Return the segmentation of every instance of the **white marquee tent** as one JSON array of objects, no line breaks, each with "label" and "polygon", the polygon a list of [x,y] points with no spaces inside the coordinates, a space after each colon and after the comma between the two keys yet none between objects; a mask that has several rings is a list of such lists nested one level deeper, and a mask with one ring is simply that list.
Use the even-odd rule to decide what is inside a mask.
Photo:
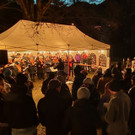
[{"label": "white marquee tent", "polygon": [[76,27],[72,25],[65,25],[49,23],[44,23],[40,22],[40,23],[24,20],[21,20],[18,22],[13,26],[11,28],[0,34],[0,49],[5,49],[9,51],[58,51],[71,50],[75,51],[86,50],[108,50],[110,49],[110,45],[100,42],[88,36],[83,33]]}]

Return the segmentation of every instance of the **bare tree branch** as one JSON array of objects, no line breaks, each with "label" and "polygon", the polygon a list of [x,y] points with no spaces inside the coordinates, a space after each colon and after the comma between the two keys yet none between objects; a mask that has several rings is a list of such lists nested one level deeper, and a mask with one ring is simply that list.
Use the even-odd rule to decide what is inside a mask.
[{"label": "bare tree branch", "polygon": [[24,0],[17,0],[17,1],[20,5],[20,6],[23,11],[25,15],[26,19],[31,19],[30,16],[30,15],[28,11],[27,6],[24,2]]},{"label": "bare tree branch", "polygon": [[0,5],[0,10],[6,7],[12,3],[13,2],[7,2],[7,3]]},{"label": "bare tree branch", "polygon": [[53,1],[54,0],[48,0],[50,1],[46,4],[44,6],[42,10],[41,15],[39,20],[41,21],[41,20],[48,9]]}]

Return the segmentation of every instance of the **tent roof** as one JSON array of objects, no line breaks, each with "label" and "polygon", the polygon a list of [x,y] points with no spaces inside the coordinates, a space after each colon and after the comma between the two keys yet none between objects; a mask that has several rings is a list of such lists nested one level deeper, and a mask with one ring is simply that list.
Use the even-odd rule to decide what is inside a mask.
[{"label": "tent roof", "polygon": [[82,50],[93,50],[91,49],[97,50],[101,50],[110,49],[110,45],[100,42],[86,35],[80,31],[77,27],[70,25],[65,25],[49,23],[35,22],[24,20],[20,20],[13,26],[11,28],[0,34],[0,49],[5,49],[9,51],[51,51],[68,50],[73,50],[77,51]]}]

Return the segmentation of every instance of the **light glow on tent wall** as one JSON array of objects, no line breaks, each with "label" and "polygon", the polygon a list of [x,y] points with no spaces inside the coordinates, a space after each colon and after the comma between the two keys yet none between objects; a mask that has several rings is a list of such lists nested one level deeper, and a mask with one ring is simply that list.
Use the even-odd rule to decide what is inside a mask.
[{"label": "light glow on tent wall", "polygon": [[101,50],[101,53],[104,53],[104,50]]},{"label": "light glow on tent wall", "polygon": [[66,50],[63,52],[68,53],[68,51]]}]

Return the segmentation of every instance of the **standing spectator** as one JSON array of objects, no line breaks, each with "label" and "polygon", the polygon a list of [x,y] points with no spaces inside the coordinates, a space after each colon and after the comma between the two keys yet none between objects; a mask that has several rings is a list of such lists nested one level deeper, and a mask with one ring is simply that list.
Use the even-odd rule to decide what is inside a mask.
[{"label": "standing spectator", "polygon": [[97,84],[97,90],[99,93],[101,98],[102,96],[105,92],[105,85],[112,80],[111,71],[110,67],[109,69],[106,70],[103,75],[99,80]]},{"label": "standing spectator", "polygon": [[37,75],[39,80],[44,79],[44,62],[42,56],[39,56],[37,63]]},{"label": "standing spectator", "polygon": [[97,87],[98,80],[102,77],[102,68],[98,68],[95,72],[93,77],[92,80],[94,83],[95,87]]},{"label": "standing spectator", "polygon": [[78,65],[77,65],[74,70],[75,77],[73,82],[72,89],[72,95],[74,102],[77,98],[77,91],[80,87],[82,85],[83,81],[84,80],[86,76],[85,75],[81,73],[82,69],[82,67]]},{"label": "standing spectator", "polygon": [[2,77],[0,77],[0,135],[10,135],[10,130],[8,126],[8,122],[5,113],[6,115],[6,104],[3,98],[2,93],[2,92],[4,88],[4,79],[3,81]]},{"label": "standing spectator", "polygon": [[64,134],[67,135],[69,131],[71,131],[71,135],[97,135],[96,129],[97,129],[99,122],[99,117],[97,112],[96,107],[95,107],[91,104],[89,100],[90,96],[90,92],[86,87],[82,87],[78,89],[77,94],[77,100],[75,102],[74,106],[68,109],[66,114],[64,128],[66,133]]},{"label": "standing spectator", "polygon": [[107,131],[109,135],[128,135],[128,123],[130,111],[131,106],[130,99],[127,94],[123,92],[120,88],[120,84],[119,80],[114,79],[110,82],[109,82],[107,87],[112,95],[112,97],[108,105],[107,106],[107,112],[105,117],[107,124],[108,122],[108,127]]},{"label": "standing spectator", "polygon": [[13,84],[15,84],[15,80],[12,76],[12,71],[8,68],[4,68],[3,70],[3,74],[5,79],[8,83],[12,85]]},{"label": "standing spectator", "polygon": [[54,72],[49,72],[49,74],[48,78],[44,81],[43,82],[41,90],[43,94],[46,94],[47,90],[47,87],[50,80],[54,78],[55,75]]},{"label": "standing spectator", "polygon": [[83,81],[83,83],[81,87],[85,87],[88,88],[91,94],[90,99],[91,104],[95,106],[96,108],[97,106],[100,98],[99,94],[96,89],[92,80],[90,79],[92,78],[85,78]]},{"label": "standing spectator", "polygon": [[60,70],[64,70],[64,64],[62,60],[62,59],[59,58],[59,62],[55,68],[53,69],[58,69],[58,72]]},{"label": "standing spectator", "polygon": [[31,63],[30,62],[28,69],[28,73],[29,71],[31,81],[35,81],[36,69],[35,64],[34,66],[34,62],[33,64]]},{"label": "standing spectator", "polygon": [[66,106],[64,101],[60,95],[61,87],[61,83],[57,80],[54,79],[50,81],[48,85],[48,90],[45,97],[41,99],[40,100],[38,104],[38,112],[40,121],[42,125],[46,126],[46,135],[62,135],[62,129],[64,117],[65,109],[66,111]]},{"label": "standing spectator", "polygon": [[98,105],[98,111],[100,115],[100,117],[102,121],[102,135],[107,135],[106,128],[107,130],[107,124],[105,120],[105,116],[107,109],[104,105],[105,104],[106,104],[110,101],[111,95],[107,88],[106,87],[109,81],[110,82],[112,80],[111,73],[111,69],[109,69],[111,68],[107,69],[103,75],[99,80],[97,86],[97,91],[98,91],[100,95],[100,99]]},{"label": "standing spectator", "polygon": [[6,93],[5,99],[8,105],[8,111],[7,113],[9,125],[10,126],[12,131],[12,135],[35,135],[37,134],[37,130],[38,120],[36,108],[34,101],[32,97],[27,95],[27,90],[28,92],[27,86],[24,84],[27,82],[27,78],[23,73],[22,75],[21,73],[17,75],[16,84],[11,87],[11,92],[7,94]]},{"label": "standing spectator", "polygon": [[122,84],[123,82],[122,86],[123,90],[127,93],[128,93],[128,91],[131,87],[131,81],[132,75],[131,68],[127,68],[124,75],[123,76]]},{"label": "standing spectator", "polygon": [[89,53],[87,59],[87,64],[89,65],[88,68],[88,72],[90,72],[91,71],[92,59]]},{"label": "standing spectator", "polygon": [[111,71],[112,75],[113,78],[116,79],[123,79],[122,74],[118,69],[118,68],[114,66]]},{"label": "standing spectator", "polygon": [[135,119],[135,74],[132,78],[132,85],[133,85],[128,92],[129,98],[130,96],[131,104],[131,109],[129,123],[129,127],[131,135],[135,135],[135,123],[134,125]]},{"label": "standing spectator", "polygon": [[61,97],[65,100],[66,106],[67,108],[71,106],[72,104],[72,98],[71,94],[69,90],[69,88],[66,83],[66,81],[64,77],[59,75],[60,76],[56,76],[56,80],[57,78],[61,83],[62,84],[60,93]]}]

